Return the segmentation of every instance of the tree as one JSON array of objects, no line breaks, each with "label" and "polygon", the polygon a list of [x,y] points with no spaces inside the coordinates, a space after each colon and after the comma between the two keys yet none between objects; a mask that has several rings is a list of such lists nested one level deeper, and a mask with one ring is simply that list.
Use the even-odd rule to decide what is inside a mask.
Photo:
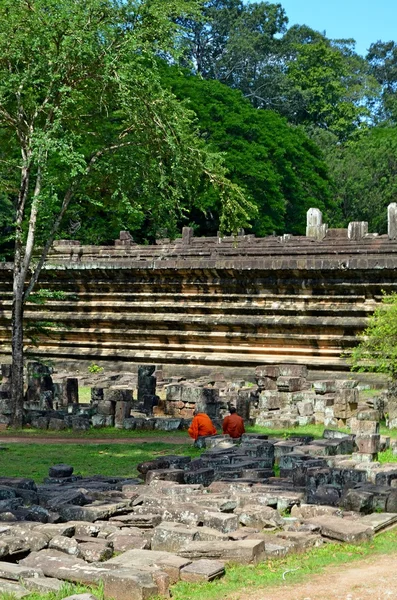
[{"label": "tree", "polygon": [[377,308],[374,313],[369,319],[368,325],[364,332],[359,336],[360,342],[358,346],[354,348],[349,358],[353,370],[360,371],[369,371],[387,374],[396,380],[397,376],[397,294],[384,295],[382,299],[382,305]]},{"label": "tree", "polygon": [[382,90],[381,101],[374,106],[379,121],[390,120],[396,124],[397,118],[397,44],[393,41],[386,42],[378,41],[370,46],[366,59],[369,65],[371,74],[373,75],[380,85]]},{"label": "tree", "polygon": [[[171,56],[177,53],[180,38],[176,17],[194,15],[199,4],[194,0],[53,0],[1,0],[0,5],[0,139],[6,142],[5,160],[8,168],[1,171],[3,189],[11,189],[19,178],[14,197],[15,245],[13,276],[12,330],[12,395],[14,406],[13,424],[22,425],[23,401],[23,308],[37,282],[48,252],[70,205],[90,202],[89,191],[111,171],[114,186],[110,191],[114,210],[121,204],[132,211],[149,215],[153,222],[173,225],[182,209],[181,199],[190,195],[203,178],[221,191],[223,211],[221,225],[235,230],[249,215],[250,205],[236,186],[230,183],[218,155],[208,152],[192,128],[189,111],[162,87],[157,67],[159,55]],[[133,180],[134,195],[127,199],[123,186],[128,177]],[[44,247],[36,254],[39,241]]]},{"label": "tree", "polygon": [[[180,100],[187,100],[197,116],[200,134],[215,150],[223,153],[232,181],[244,189],[258,208],[257,216],[252,223],[252,231],[260,236],[267,235],[273,232],[303,234],[306,226],[306,212],[311,206],[316,206],[326,213],[334,208],[331,201],[332,193],[331,183],[321,153],[301,128],[288,125],[287,121],[272,111],[255,109],[237,90],[233,90],[217,81],[205,80],[174,68],[164,67],[163,79]],[[200,234],[217,233],[222,203],[213,191],[203,191],[197,196],[201,207],[188,217],[199,225]],[[206,209],[204,216],[202,210],[205,205]]]},{"label": "tree", "polygon": [[341,210],[342,221],[345,225],[350,221],[368,221],[370,230],[384,234],[387,230],[387,205],[397,200],[397,127],[377,126],[363,132],[344,145],[330,144],[328,148],[323,147],[326,154],[330,175],[335,183],[335,199]]}]

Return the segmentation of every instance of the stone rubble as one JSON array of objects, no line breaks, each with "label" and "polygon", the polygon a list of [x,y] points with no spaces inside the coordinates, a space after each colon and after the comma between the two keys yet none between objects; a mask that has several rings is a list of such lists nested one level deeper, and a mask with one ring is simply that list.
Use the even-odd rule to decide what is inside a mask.
[{"label": "stone rubble", "polygon": [[[264,435],[244,434],[239,445],[226,436],[217,436],[217,441],[205,437],[208,446],[199,458],[164,456],[137,466],[141,477],[133,479],[100,476],[82,477],[74,474],[71,466],[62,464],[51,467],[48,478],[39,486],[31,479],[0,477],[0,593],[14,586],[17,597],[23,597],[30,590],[48,591],[58,589],[64,581],[96,585],[102,580],[106,597],[122,600],[146,599],[156,595],[169,596],[170,586],[180,580],[191,582],[207,582],[223,576],[226,563],[255,564],[267,559],[305,551],[329,541],[356,543],[371,539],[376,532],[397,525],[397,465],[360,461],[355,436],[327,430],[321,440],[295,435],[288,439],[267,439]],[[375,416],[364,412],[357,421],[369,423],[364,417]],[[281,477],[274,477],[275,466]]]}]

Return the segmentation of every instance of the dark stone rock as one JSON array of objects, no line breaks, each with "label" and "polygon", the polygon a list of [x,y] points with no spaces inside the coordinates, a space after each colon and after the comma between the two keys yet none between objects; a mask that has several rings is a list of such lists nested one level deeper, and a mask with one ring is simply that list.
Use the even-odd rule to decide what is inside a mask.
[{"label": "dark stone rock", "polygon": [[49,468],[49,476],[52,478],[57,478],[70,477],[73,473],[74,467],[66,464],[59,464],[53,466]]},{"label": "dark stone rock", "polygon": [[207,486],[211,484],[214,479],[214,469],[207,468],[205,469],[200,469],[193,471],[185,471],[184,478],[185,484],[201,484]]}]

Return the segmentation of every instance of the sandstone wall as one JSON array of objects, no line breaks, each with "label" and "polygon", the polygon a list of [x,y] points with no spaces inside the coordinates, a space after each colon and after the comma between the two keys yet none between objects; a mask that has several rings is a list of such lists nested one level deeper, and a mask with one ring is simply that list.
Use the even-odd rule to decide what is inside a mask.
[{"label": "sandstone wall", "polygon": [[[125,234],[111,247],[80,246],[77,242],[57,242],[40,277],[40,287],[64,292],[64,299],[47,301],[45,305],[28,304],[25,317],[28,327],[38,321],[51,321],[63,327],[50,337],[40,336],[35,354],[55,359],[120,360],[136,363],[238,367],[280,362],[306,364],[312,369],[345,369],[346,365],[340,353],[356,344],[356,335],[365,327],[368,317],[380,301],[382,290],[397,291],[397,240],[365,233],[365,228],[349,230],[325,230],[325,238],[290,236],[259,238],[244,235],[237,238],[193,238],[191,230],[185,229],[182,238],[175,241],[163,240],[152,246],[138,246]],[[3,354],[10,351],[11,285],[11,264],[0,264],[0,343]]]}]

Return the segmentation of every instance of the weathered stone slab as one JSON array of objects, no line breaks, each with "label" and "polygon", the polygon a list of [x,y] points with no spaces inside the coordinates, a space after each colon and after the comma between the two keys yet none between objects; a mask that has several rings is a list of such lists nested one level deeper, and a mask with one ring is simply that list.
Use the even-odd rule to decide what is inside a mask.
[{"label": "weathered stone slab", "polygon": [[38,577],[43,576],[43,572],[40,568],[32,567],[28,567],[2,561],[0,563],[0,577],[9,580],[18,581],[24,578],[34,577]]},{"label": "weathered stone slab", "polygon": [[202,560],[195,561],[181,570],[180,575],[180,580],[194,583],[197,582],[208,582],[221,577],[225,574],[224,564],[222,562],[213,560],[201,559]]},{"label": "weathered stone slab", "polygon": [[371,527],[375,533],[377,533],[397,523],[397,513],[373,513],[360,518],[359,522],[365,526]]},{"label": "weathered stone slab", "polygon": [[221,560],[243,564],[255,563],[261,559],[265,545],[262,540],[246,540],[218,542],[192,542],[178,553],[183,557],[191,559],[197,559],[204,558],[208,559]]},{"label": "weathered stone slab", "polygon": [[67,505],[59,507],[58,511],[62,519],[67,521],[72,520],[78,520],[92,522],[109,518],[111,516],[119,512],[123,512],[131,503],[127,500],[125,501],[112,503],[100,502],[96,504],[91,504],[84,506]]},{"label": "weathered stone slab", "polygon": [[197,539],[198,532],[198,528],[189,528],[179,523],[173,522],[164,522],[155,528],[151,541],[151,549],[155,551],[177,552],[189,543]]},{"label": "weathered stone slab", "polygon": [[370,526],[364,525],[357,521],[352,521],[340,517],[326,515],[328,516],[321,516],[309,519],[308,522],[315,525],[319,526],[321,530],[321,534],[326,537],[349,543],[358,543],[369,540],[373,535],[373,531]]},{"label": "weathered stone slab", "polygon": [[29,578],[24,578],[23,583],[25,588],[33,592],[41,592],[43,593],[58,592],[64,584],[64,581],[55,578],[45,577],[33,577]]},{"label": "weathered stone slab", "polygon": [[18,599],[22,598],[30,594],[30,593],[26,588],[21,585],[16,583],[12,583],[11,581],[5,580],[0,579],[0,594],[5,597],[8,596]]},{"label": "weathered stone slab", "polygon": [[237,515],[218,512],[203,511],[202,520],[203,525],[219,531],[223,533],[228,533],[234,531],[238,529],[238,524],[239,520]]}]

